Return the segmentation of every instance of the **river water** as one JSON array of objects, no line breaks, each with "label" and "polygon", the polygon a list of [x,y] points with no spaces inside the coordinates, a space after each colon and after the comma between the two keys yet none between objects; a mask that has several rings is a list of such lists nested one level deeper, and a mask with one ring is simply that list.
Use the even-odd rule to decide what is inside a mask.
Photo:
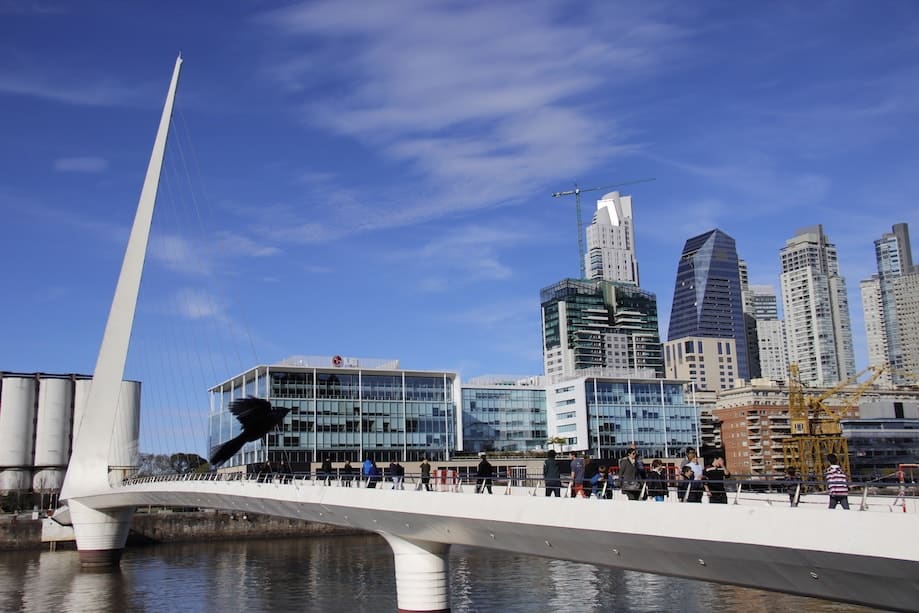
[{"label": "river water", "polygon": [[[0,612],[213,612],[347,612],[388,613],[396,611],[393,557],[387,544],[377,536],[333,536],[275,540],[165,544],[127,549],[118,572],[81,572],[76,552],[0,552]],[[453,613],[517,612],[684,611],[763,611],[856,612],[870,609],[766,592],[454,545],[450,553],[451,603]]]}]

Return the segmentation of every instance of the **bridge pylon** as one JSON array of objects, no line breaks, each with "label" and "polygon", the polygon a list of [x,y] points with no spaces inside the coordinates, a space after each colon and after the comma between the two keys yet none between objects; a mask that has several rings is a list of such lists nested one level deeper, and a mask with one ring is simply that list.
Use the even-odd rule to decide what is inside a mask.
[{"label": "bridge pylon", "polygon": [[384,532],[380,533],[394,552],[398,613],[450,613],[450,596],[448,578],[448,564],[449,544],[418,540],[395,536]]},{"label": "bridge pylon", "polygon": [[82,566],[116,565],[124,549],[134,508],[94,508],[93,497],[106,494],[134,470],[137,452],[138,422],[118,409],[127,405],[122,388],[125,367],[165,150],[182,60],[180,55],[175,64],[156,136],[102,340],[85,409],[74,429],[74,442],[60,497],[67,500]]}]

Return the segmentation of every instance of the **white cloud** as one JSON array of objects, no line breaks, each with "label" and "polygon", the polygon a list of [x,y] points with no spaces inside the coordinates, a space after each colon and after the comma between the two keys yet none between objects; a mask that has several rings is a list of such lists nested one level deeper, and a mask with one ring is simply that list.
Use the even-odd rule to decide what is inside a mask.
[{"label": "white cloud", "polygon": [[187,319],[193,320],[208,319],[225,320],[226,316],[224,308],[215,297],[197,289],[185,288],[175,293],[173,306],[176,313]]},{"label": "white cloud", "polygon": [[59,158],[54,161],[54,169],[61,172],[95,173],[99,173],[108,169],[108,161],[100,157],[72,157],[68,158]]},{"label": "white cloud", "polygon": [[[555,177],[573,178],[638,146],[628,141],[631,135],[614,114],[594,103],[614,75],[619,88],[664,71],[667,58],[677,54],[686,33],[637,9],[625,21],[617,9],[601,10],[567,22],[552,3],[439,4],[424,2],[398,2],[369,6],[363,3],[319,2],[290,6],[264,15],[260,20],[276,33],[283,58],[273,58],[270,73],[296,97],[303,97],[303,120],[320,129],[353,138],[386,157],[406,164],[422,178],[415,194],[374,194],[374,206],[367,204],[366,194],[358,194],[353,206],[366,212],[348,217],[363,221],[340,231],[347,232],[412,224],[449,214],[511,202]],[[349,225],[341,217],[327,221],[288,225],[283,239],[314,242],[337,236],[329,226]],[[606,27],[616,26],[616,35],[603,36]],[[308,51],[295,50],[302,43],[309,45]],[[592,24],[586,31],[582,17]]]},{"label": "white cloud", "polygon": [[[422,269],[421,280],[417,286],[424,291],[439,292],[454,288],[459,284],[475,281],[499,281],[511,278],[513,274],[512,268],[502,260],[500,252],[526,241],[537,240],[533,233],[518,225],[514,232],[493,227],[468,225],[455,228],[432,239],[418,249],[402,250],[390,254],[391,258],[411,262]],[[430,274],[432,270],[438,271],[436,275]]]},{"label": "white cloud", "polygon": [[65,77],[51,77],[8,73],[0,75],[0,93],[28,96],[51,100],[79,106],[108,107],[130,105],[134,106],[142,100],[141,94],[137,88],[121,85],[109,79],[98,80],[88,83],[79,83],[71,82]]}]

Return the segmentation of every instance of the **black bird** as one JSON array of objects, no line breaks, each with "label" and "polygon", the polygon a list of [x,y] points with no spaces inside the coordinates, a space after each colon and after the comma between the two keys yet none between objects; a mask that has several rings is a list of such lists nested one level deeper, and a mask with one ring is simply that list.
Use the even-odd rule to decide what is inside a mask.
[{"label": "black bird", "polygon": [[215,467],[220,465],[231,457],[247,442],[258,440],[270,431],[279,425],[285,416],[291,409],[287,408],[273,408],[268,400],[250,396],[245,398],[232,401],[229,406],[229,411],[235,415],[242,427],[242,432],[237,436],[216,447],[211,450],[210,464]]}]

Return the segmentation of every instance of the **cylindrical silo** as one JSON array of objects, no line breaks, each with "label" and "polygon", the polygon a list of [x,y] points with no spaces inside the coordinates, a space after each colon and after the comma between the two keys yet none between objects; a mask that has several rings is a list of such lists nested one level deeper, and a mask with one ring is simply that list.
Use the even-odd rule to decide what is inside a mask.
[{"label": "cylindrical silo", "polygon": [[29,490],[32,460],[35,393],[35,378],[9,376],[3,377],[0,395],[0,493],[18,490]]},{"label": "cylindrical silo", "polygon": [[82,378],[76,380],[74,386],[74,409],[73,426],[71,434],[71,444],[70,449],[73,449],[73,443],[78,433],[87,405],[92,383],[91,379]]},{"label": "cylindrical silo", "polygon": [[39,380],[38,395],[38,411],[36,427],[34,463],[36,471],[32,481],[33,490],[41,492],[56,490],[61,488],[69,457],[70,441],[70,430],[72,395],[72,384],[69,379],[57,378],[44,378]]}]

